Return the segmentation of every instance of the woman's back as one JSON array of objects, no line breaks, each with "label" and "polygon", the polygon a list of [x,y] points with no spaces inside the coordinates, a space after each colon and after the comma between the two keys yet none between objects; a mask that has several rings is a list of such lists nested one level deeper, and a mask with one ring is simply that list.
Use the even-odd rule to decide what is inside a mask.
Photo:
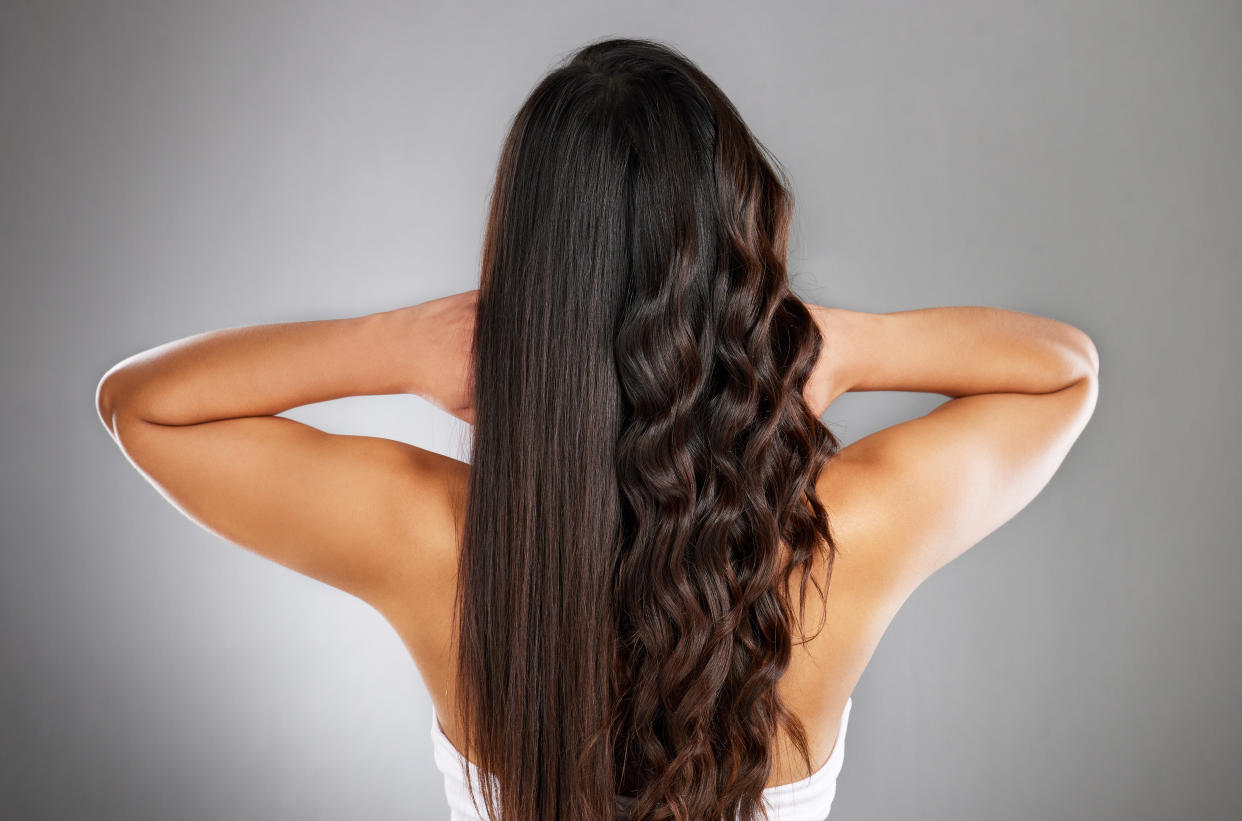
[{"label": "woman's back", "polygon": [[[882,633],[900,604],[894,597],[877,595],[868,578],[859,576],[854,565],[838,557],[825,610],[810,616],[806,631],[813,635],[821,618],[825,620],[824,629],[804,644],[795,644],[792,660],[778,687],[786,704],[805,724],[813,763],[823,767],[833,750],[849,698]],[[445,484],[457,498],[445,497],[444,515],[434,517],[426,524],[437,533],[424,532],[424,539],[440,546],[435,573],[419,578],[401,604],[383,611],[410,650],[431,695],[444,736],[456,751],[462,750],[463,733],[451,693],[457,662],[452,648],[453,604],[460,542],[456,535],[464,524],[464,494],[470,466],[442,456]],[[847,459],[826,466],[820,484],[823,500],[835,512],[834,527],[845,556],[850,552],[852,523],[865,521],[864,515],[851,513],[845,489],[852,486]],[[807,776],[799,757],[790,751],[786,737],[775,749],[769,787],[789,784]],[[800,577],[791,577],[791,590],[795,598]]]},{"label": "woman's back", "polygon": [[[855,686],[899,607],[922,581],[1011,518],[1047,484],[1094,410],[1099,359],[1089,338],[1076,328],[1049,319],[993,308],[933,308],[882,315],[811,306],[828,341],[824,356],[835,360],[821,381],[807,390],[820,393],[821,413],[839,394],[853,390],[918,390],[957,396],[925,415],[881,430],[842,448],[820,473],[816,490],[831,515],[837,551],[824,608],[808,607],[802,628],[811,638],[795,645],[790,663],[778,686],[783,701],[805,726],[812,761],[822,770],[836,750]],[[427,684],[439,720],[432,727],[456,753],[464,736],[452,694],[457,662],[452,647],[453,605],[470,466],[442,455],[435,461],[441,476],[440,514],[421,520],[421,540],[436,547],[434,564],[420,564],[406,597],[385,612],[411,652]],[[773,750],[769,789],[808,778],[806,769],[783,736]],[[813,581],[823,584],[828,570],[818,558],[809,566]],[[796,573],[789,580],[793,601],[802,579]]]},{"label": "woman's back", "polygon": [[[850,695],[895,608],[886,601],[860,596],[857,577],[838,560],[826,611],[827,627],[804,645],[795,645],[793,658],[778,687],[787,706],[804,724],[815,770],[809,775],[784,735],[774,748],[772,769],[764,794],[773,821],[817,821],[825,817],[833,799],[845,752],[845,735],[852,704]],[[478,816],[471,806],[462,771],[462,733],[451,695],[456,668],[451,642],[452,598],[435,594],[455,590],[453,578],[460,546],[454,535],[462,525],[461,521],[442,532],[443,560],[438,572],[443,574],[441,582],[419,584],[407,600],[414,606],[408,614],[386,613],[412,652],[434,701],[431,736],[435,760],[444,780],[453,821],[472,821]],[[464,494],[469,467],[445,457],[446,484]],[[825,469],[820,485],[826,490],[839,481],[848,486],[850,480],[836,478],[841,471],[835,465]],[[466,769],[478,788],[479,771],[466,755]],[[830,495],[822,497],[834,510],[845,509],[846,496],[839,506]],[[837,534],[841,544],[850,544],[847,524]],[[450,522],[451,499],[439,524]],[[808,624],[808,632],[814,634],[819,615]],[[859,519],[842,514],[843,523]],[[791,580],[796,599],[797,578]],[[625,799],[618,799],[622,807],[629,805]]]},{"label": "woman's back", "polygon": [[[790,783],[770,786],[762,792],[769,821],[822,821],[831,808],[845,755],[845,739],[852,702],[850,698],[840,718],[838,734],[829,758],[809,776]],[[450,821],[485,821],[479,808],[472,800],[466,781],[472,782],[474,794],[479,795],[482,777],[478,768],[461,754],[444,732],[438,717],[433,708],[430,733],[435,763],[443,778],[445,797],[450,809]],[[618,818],[627,818],[635,800],[630,797],[617,796]]]}]

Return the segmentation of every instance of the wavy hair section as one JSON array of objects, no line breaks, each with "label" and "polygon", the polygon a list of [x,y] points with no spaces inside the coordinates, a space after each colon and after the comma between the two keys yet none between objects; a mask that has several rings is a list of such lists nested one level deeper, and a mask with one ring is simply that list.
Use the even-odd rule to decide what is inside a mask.
[{"label": "wavy hair section", "polygon": [[[802,630],[808,580],[827,596],[809,570],[821,552],[829,580],[837,549],[814,480],[841,444],[808,408],[802,393],[822,345],[814,319],[790,289],[785,263],[793,202],[783,172],[714,83],[676,49],[650,40],[612,39],[587,45],[541,81],[518,113],[501,155],[485,241],[476,340],[476,420],[467,524],[459,573],[457,698],[473,760],[492,777],[481,786],[486,815],[507,821],[560,819],[672,821],[767,818],[761,794],[771,772],[773,739],[783,727],[812,771],[805,730],[775,689],[791,660],[795,629]],[[797,606],[789,592],[794,573],[801,574]]]}]

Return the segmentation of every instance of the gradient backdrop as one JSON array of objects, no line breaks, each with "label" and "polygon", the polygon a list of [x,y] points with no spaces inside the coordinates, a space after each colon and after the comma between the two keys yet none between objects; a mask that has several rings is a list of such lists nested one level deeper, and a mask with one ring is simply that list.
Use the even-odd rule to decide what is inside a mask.
[{"label": "gradient backdrop", "polygon": [[[369,606],[219,539],[178,513],[126,461],[95,416],[94,387],[106,368],[138,350],[216,327],[364,314],[475,287],[487,194],[507,121],[557,57],[601,35],[653,36],[681,47],[716,79],[792,174],[797,207],[790,269],[805,300],[876,312],[977,303],[1049,315],[1086,329],[1101,352],[1101,397],[1093,420],[1055,478],[1024,512],[919,588],[896,618],[858,688],[833,821],[888,819],[1235,819],[1242,816],[1242,518],[1238,311],[1242,308],[1242,2],[849,2],[564,4],[173,2],[5,2],[0,5],[0,679],[0,817],[20,819],[443,819],[447,813],[429,742],[430,700],[394,631]],[[352,398],[293,410],[288,415],[333,431],[391,436],[461,457],[469,430],[414,396]],[[892,392],[844,396],[824,418],[846,442],[934,407],[940,397]]]}]

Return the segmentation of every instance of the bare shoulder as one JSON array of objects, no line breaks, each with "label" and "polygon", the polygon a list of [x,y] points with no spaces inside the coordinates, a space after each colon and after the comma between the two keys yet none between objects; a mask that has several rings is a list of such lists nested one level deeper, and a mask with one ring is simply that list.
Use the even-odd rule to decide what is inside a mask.
[{"label": "bare shoulder", "polygon": [[422,451],[421,458],[410,463],[409,493],[418,495],[418,505],[411,505],[411,515],[407,517],[405,531],[399,538],[406,538],[413,544],[420,544],[420,549],[405,552],[411,562],[408,566],[395,568],[396,573],[405,573],[409,581],[416,581],[424,571],[420,554],[425,554],[429,560],[448,558],[455,560],[457,545],[464,522],[470,477],[470,465],[460,460],[432,451]]},{"label": "bare shoulder", "polygon": [[471,465],[451,457],[428,451],[423,457],[410,465],[409,493],[419,495],[418,504],[411,503],[403,528],[394,537],[400,544],[394,554],[398,557],[391,569],[387,595],[374,605],[400,635],[429,684],[438,683],[451,661],[447,656],[447,642],[457,584],[457,566],[462,530],[464,526]]},{"label": "bare shoulder", "polygon": [[923,416],[882,429],[842,449],[823,469],[816,487],[832,515],[834,506],[847,535],[839,559],[841,569],[857,584],[868,586],[873,594],[903,600],[924,580],[991,534],[1028,505],[1052,479],[1091,417],[1097,398],[1096,379],[1085,378],[1058,391],[1044,394],[981,394],[948,399]]},{"label": "bare shoulder", "polygon": [[860,677],[888,626],[909,596],[932,574],[985,538],[1026,506],[1051,479],[1089,419],[1096,400],[1095,379],[1086,379],[1049,394],[985,394],[949,399],[924,416],[882,429],[840,450],[823,468],[815,486],[826,509],[837,550],[830,577],[821,558],[809,570],[828,594],[824,610],[807,617],[806,661],[796,691],[806,693],[806,714],[834,717]]}]

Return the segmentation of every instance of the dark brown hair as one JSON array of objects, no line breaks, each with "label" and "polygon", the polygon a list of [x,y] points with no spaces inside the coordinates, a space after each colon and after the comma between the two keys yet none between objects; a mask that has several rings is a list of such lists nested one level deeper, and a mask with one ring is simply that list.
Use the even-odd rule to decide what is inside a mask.
[{"label": "dark brown hair", "polygon": [[[485,236],[475,339],[475,425],[467,513],[457,595],[457,697],[467,746],[483,773],[483,811],[506,821],[567,821],[752,819],[760,816],[775,732],[783,724],[811,771],[804,727],[777,697],[775,686],[788,666],[816,551],[824,550],[829,579],[836,550],[814,480],[840,443],[809,409],[801,394],[821,347],[821,337],[807,307],[791,293],[785,265],[792,201],[784,174],[718,87],[677,49],[651,40],[607,38],[577,50],[541,80],[517,113],[500,155]],[[791,574],[803,571],[797,612],[787,594]]]}]

